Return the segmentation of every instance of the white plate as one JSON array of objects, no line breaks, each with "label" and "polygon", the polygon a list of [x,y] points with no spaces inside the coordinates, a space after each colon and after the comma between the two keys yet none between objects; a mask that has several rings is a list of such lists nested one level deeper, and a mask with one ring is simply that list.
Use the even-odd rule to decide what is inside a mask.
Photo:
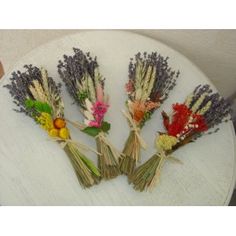
[{"label": "white plate", "polygon": [[[228,204],[233,189],[235,168],[234,141],[234,135],[231,122],[220,125],[220,131],[210,136],[203,137],[196,142],[188,145],[175,152],[175,157],[181,159],[184,164],[168,163],[164,166],[159,184],[152,193],[143,193],[135,192],[128,184],[125,175],[108,182],[102,181],[100,185],[87,190],[81,188],[71,165],[67,157],[57,144],[49,140],[45,132],[41,129],[29,118],[12,110],[14,106],[7,90],[2,88],[2,85],[8,83],[9,73],[0,84],[0,132],[1,136],[0,147],[0,204],[5,205],[221,205]],[[106,89],[110,95],[111,107],[106,118],[113,125],[110,134],[110,139],[117,148],[122,149],[129,132],[127,122],[120,112],[124,107],[126,96],[123,88],[127,80],[129,59],[139,51],[158,51],[164,56],[170,56],[169,62],[174,69],[180,70],[181,74],[176,87],[171,93],[169,98],[146,125],[143,130],[142,134],[149,146],[148,150],[142,152],[142,161],[146,160],[155,151],[153,143],[156,131],[163,130],[160,113],[162,109],[168,111],[172,102],[182,102],[186,96],[197,84],[210,82],[205,75],[187,59],[179,53],[159,42],[133,33],[114,31],[92,31],[75,34],[46,44],[30,52],[15,65],[14,70],[21,69],[23,65],[31,63],[37,66],[44,66],[55,80],[59,81],[57,70],[57,64],[62,55],[72,53],[72,47],[79,47],[85,51],[90,51],[93,55],[97,55],[100,66],[100,70],[106,78]],[[72,104],[72,100],[63,87],[63,96],[65,103],[65,114],[72,120],[81,121],[82,117],[77,106]],[[94,147],[95,143],[93,139],[72,128],[72,137]],[[88,154],[92,158],[96,161],[96,155]]]}]

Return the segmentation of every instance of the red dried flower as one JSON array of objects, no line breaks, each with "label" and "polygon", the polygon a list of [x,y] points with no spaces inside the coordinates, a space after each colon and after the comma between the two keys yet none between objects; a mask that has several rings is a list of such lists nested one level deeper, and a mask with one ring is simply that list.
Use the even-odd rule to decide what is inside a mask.
[{"label": "red dried flower", "polygon": [[177,104],[173,104],[172,106],[174,113],[172,118],[172,122],[169,125],[168,130],[168,134],[174,136],[175,136],[183,131],[189,119],[190,114],[191,116],[191,111],[186,105],[182,104],[175,103]]},{"label": "red dried flower", "polygon": [[198,114],[193,114],[193,117],[192,115],[194,122],[191,123],[198,126],[197,127],[196,126],[195,131],[200,132],[206,131],[208,129],[207,125],[203,116]]},{"label": "red dried flower", "polygon": [[207,125],[203,116],[198,114],[193,113],[185,104],[179,104],[177,103],[172,105],[174,113],[175,114],[173,114],[171,123],[167,122],[167,118],[163,120],[164,126],[165,126],[167,130],[169,135],[174,136],[176,137],[177,135],[195,132],[202,132],[207,130],[208,129]]}]

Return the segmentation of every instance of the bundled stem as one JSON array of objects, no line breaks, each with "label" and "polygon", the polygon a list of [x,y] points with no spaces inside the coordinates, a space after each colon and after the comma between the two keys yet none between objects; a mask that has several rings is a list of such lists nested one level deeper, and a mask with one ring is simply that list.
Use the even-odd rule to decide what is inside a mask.
[{"label": "bundled stem", "polygon": [[96,138],[97,149],[100,154],[99,156],[98,154],[98,166],[100,170],[102,178],[106,179],[107,180],[117,177],[120,173],[118,161],[120,154],[108,141],[106,138],[104,133],[102,132],[100,132],[98,136]]},{"label": "bundled stem", "polygon": [[129,181],[133,183],[134,187],[134,189],[141,192],[145,190],[152,190],[155,185],[159,179],[160,175],[161,169],[163,166],[166,156],[160,153],[156,153],[146,162],[135,170],[132,176],[130,176]]},{"label": "bundled stem", "polygon": [[[133,183],[136,190],[143,191],[147,189],[151,189],[159,178],[161,169],[165,159],[170,158],[169,155],[179,148],[193,141],[202,136],[205,132],[224,121],[231,111],[230,106],[218,93],[213,93],[213,92],[209,85],[198,85],[190,95],[188,95],[184,103],[177,103],[172,105],[172,112],[169,117],[164,111],[162,112],[163,120],[163,124],[167,132],[159,134],[156,139],[156,147],[159,152],[152,157],[145,163],[136,169],[132,176],[130,177],[130,181]],[[175,157],[171,159],[176,161]],[[211,130],[208,134],[212,134]],[[217,128],[214,132],[217,132]]]},{"label": "bundled stem", "polygon": [[123,153],[124,156],[121,158],[120,159],[119,163],[121,172],[129,176],[132,174],[135,168],[137,163],[140,159],[140,155],[141,145],[136,133],[138,131],[131,130],[122,153]]},{"label": "bundled stem", "polygon": [[101,174],[104,179],[110,179],[115,177],[120,174],[118,160],[120,154],[106,138],[105,133],[107,134],[111,127],[111,124],[104,119],[109,107],[109,96],[104,92],[105,88],[105,78],[100,74],[96,56],[91,58],[90,53],[84,53],[82,50],[74,48],[74,54],[71,56],[64,55],[63,61],[59,61],[58,67],[58,71],[70,94],[78,104],[84,117],[84,125],[78,128],[83,132],[95,138],[97,143],[97,148],[99,153],[98,158],[99,166],[101,170]]},{"label": "bundled stem", "polygon": [[131,130],[130,134],[125,144],[123,152],[125,156],[124,158],[120,160],[120,168],[123,174],[132,175],[137,163],[140,158],[140,152],[141,148],[146,148],[146,144],[140,135],[140,129],[145,126],[146,122],[151,119],[152,115],[156,109],[158,109],[161,105],[168,97],[169,92],[173,89],[176,84],[176,79],[179,77],[179,73],[172,70],[168,63],[168,57],[164,58],[156,52],[148,53],[144,52],[143,54],[139,53],[136,54],[134,59],[130,59],[129,70],[129,79],[125,86],[128,97],[126,104],[128,111],[123,113],[129,123]]},{"label": "bundled stem", "polygon": [[64,146],[64,150],[68,156],[73,166],[78,179],[82,187],[87,188],[91,187],[95,184],[99,183],[100,179],[100,174],[96,167],[93,164],[86,156],[79,151],[75,144],[71,143],[67,143],[65,147]]},{"label": "bundled stem", "polygon": [[69,130],[67,127],[64,115],[64,105],[61,96],[61,85],[56,83],[51,77],[48,77],[47,71],[43,68],[40,69],[31,65],[27,66],[25,66],[26,70],[25,72],[18,71],[13,73],[10,79],[11,82],[5,86],[9,91],[15,103],[18,107],[17,112],[22,112],[34,119],[36,123],[40,125],[48,134],[51,138],[61,144],[66,153],[69,157],[77,175],[80,184],[84,187],[90,187],[100,181],[100,173],[92,161],[79,151],[83,148],[94,151],[90,147],[86,147],[86,145],[80,143],[76,143],[71,139]]}]

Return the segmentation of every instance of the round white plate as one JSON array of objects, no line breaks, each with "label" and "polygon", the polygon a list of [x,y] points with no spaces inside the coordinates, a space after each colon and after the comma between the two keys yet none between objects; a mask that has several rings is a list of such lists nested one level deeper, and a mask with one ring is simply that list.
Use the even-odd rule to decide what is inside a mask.
[{"label": "round white plate", "polygon": [[[50,140],[45,132],[38,127],[31,119],[22,114],[13,111],[14,105],[8,91],[1,86],[8,83],[9,73],[0,84],[0,105],[1,109],[0,118],[0,205],[7,205],[221,205],[228,204],[234,185],[235,171],[234,134],[231,122],[220,125],[220,131],[216,134],[205,136],[193,143],[186,146],[175,152],[174,156],[182,161],[183,165],[171,162],[167,162],[163,169],[160,182],[153,192],[147,192],[141,193],[137,192],[128,184],[125,175],[110,181],[102,181],[100,185],[87,190],[81,188],[69,160],[58,144]],[[101,72],[106,78],[105,88],[110,95],[111,106],[106,118],[112,125],[109,137],[115,146],[121,150],[128,135],[129,128],[125,119],[121,114],[126,98],[124,87],[127,80],[129,59],[139,51],[157,51],[163,55],[170,57],[169,63],[176,70],[180,70],[181,74],[176,87],[171,93],[169,98],[159,110],[155,112],[152,118],[143,129],[142,134],[148,145],[148,151],[142,151],[142,161],[146,160],[154,151],[154,139],[156,131],[162,131],[161,110],[169,111],[171,104],[175,102],[182,102],[197,84],[210,83],[204,74],[184,56],[161,43],[151,39],[132,33],[116,31],[91,31],[68,36],[48,43],[30,52],[15,65],[14,70],[21,69],[24,64],[32,64],[45,67],[49,73],[56,81],[60,81],[57,71],[57,64],[62,55],[72,53],[72,47],[78,47],[85,51],[89,51],[98,57]],[[81,122],[82,116],[63,86],[63,97],[65,104],[65,115],[72,120]],[[91,146],[95,147],[95,143],[92,138],[72,128],[72,137]],[[91,158],[97,160],[95,155],[87,153]]]}]

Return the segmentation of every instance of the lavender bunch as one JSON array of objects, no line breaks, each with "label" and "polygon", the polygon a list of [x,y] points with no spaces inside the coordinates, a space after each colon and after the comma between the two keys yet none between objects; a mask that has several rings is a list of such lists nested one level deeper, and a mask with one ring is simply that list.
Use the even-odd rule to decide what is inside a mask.
[{"label": "lavender bunch", "polygon": [[131,128],[129,136],[125,144],[123,151],[124,156],[120,157],[120,168],[121,172],[130,175],[132,174],[138,161],[140,160],[140,151],[141,147],[145,149],[146,147],[144,140],[140,137],[140,131],[148,120],[150,119],[155,110],[159,108],[160,106],[168,97],[169,92],[173,89],[176,84],[176,80],[179,76],[179,73],[172,70],[168,63],[168,57],[165,58],[156,52],[152,52],[150,55],[145,52],[143,54],[139,53],[135,56],[135,60],[131,59],[129,66],[129,79],[126,85],[126,90],[128,97],[126,104],[129,112],[124,112]]},{"label": "lavender bunch", "polygon": [[[221,97],[219,93],[214,93],[208,84],[202,86],[200,85],[196,87],[192,94],[189,95],[186,100],[185,104],[188,105],[191,110],[195,111],[204,115],[204,118],[208,126],[208,129],[213,128],[224,121],[228,121],[228,119],[224,120],[231,112],[231,107],[229,103],[222,97]],[[218,128],[217,127],[216,132],[220,129]]]},{"label": "lavender bunch", "polygon": [[218,131],[219,128],[209,132],[209,129],[211,129],[223,122],[228,120],[231,110],[230,105],[217,93],[213,93],[213,92],[209,85],[198,85],[195,89],[186,99],[184,103],[182,104],[177,103],[172,105],[172,111],[170,116],[163,112],[162,111],[163,120],[163,124],[167,132],[160,132],[156,139],[156,144],[157,152],[146,162],[137,168],[130,178],[130,182],[132,182],[136,190],[142,191],[153,188],[160,176],[161,170],[166,160],[170,159],[173,160],[177,160],[170,155],[179,148],[189,143],[194,141],[205,134],[211,134]]},{"label": "lavender bunch", "polygon": [[104,85],[105,85],[103,76],[99,73],[99,68],[96,57],[92,58],[89,52],[85,54],[82,50],[74,48],[74,55],[70,56],[64,55],[64,60],[59,62],[58,67],[58,71],[61,78],[65,84],[70,94],[81,108],[81,111],[85,119],[82,125],[78,126],[82,131],[95,138],[97,145],[97,149],[101,155],[98,155],[98,165],[101,171],[101,174],[104,179],[110,179],[115,177],[120,174],[118,160],[120,154],[112,144],[107,139],[106,135],[110,129],[110,123],[104,121],[104,118],[109,106],[108,96],[104,92]]},{"label": "lavender bunch", "polygon": [[66,122],[64,116],[64,105],[60,95],[61,91],[61,85],[56,83],[51,77],[48,77],[47,71],[42,68],[40,69],[31,65],[26,65],[24,72],[17,71],[12,73],[12,77],[10,79],[10,84],[4,85],[9,91],[11,96],[13,97],[13,101],[18,108],[14,110],[23,113],[32,118],[47,132],[49,136],[60,144],[68,156],[74,168],[79,181],[83,187],[89,187],[99,182],[100,174],[96,167],[80,150],[84,145],[75,142],[71,139],[69,130],[66,126]]},{"label": "lavender bunch", "polygon": [[15,111],[24,113],[32,118],[35,118],[35,116],[39,115],[39,111],[33,106],[31,110],[27,105],[27,100],[37,100],[46,103],[50,104],[53,111],[53,115],[56,116],[64,117],[64,105],[60,96],[61,88],[61,84],[56,84],[54,80],[50,77],[48,77],[47,72],[44,68],[40,69],[31,65],[26,65],[23,67],[27,70],[24,72],[18,71],[12,73],[12,77],[10,79],[11,83],[4,86],[8,89],[10,94],[14,98],[13,102],[17,105],[18,109],[14,109]]}]

